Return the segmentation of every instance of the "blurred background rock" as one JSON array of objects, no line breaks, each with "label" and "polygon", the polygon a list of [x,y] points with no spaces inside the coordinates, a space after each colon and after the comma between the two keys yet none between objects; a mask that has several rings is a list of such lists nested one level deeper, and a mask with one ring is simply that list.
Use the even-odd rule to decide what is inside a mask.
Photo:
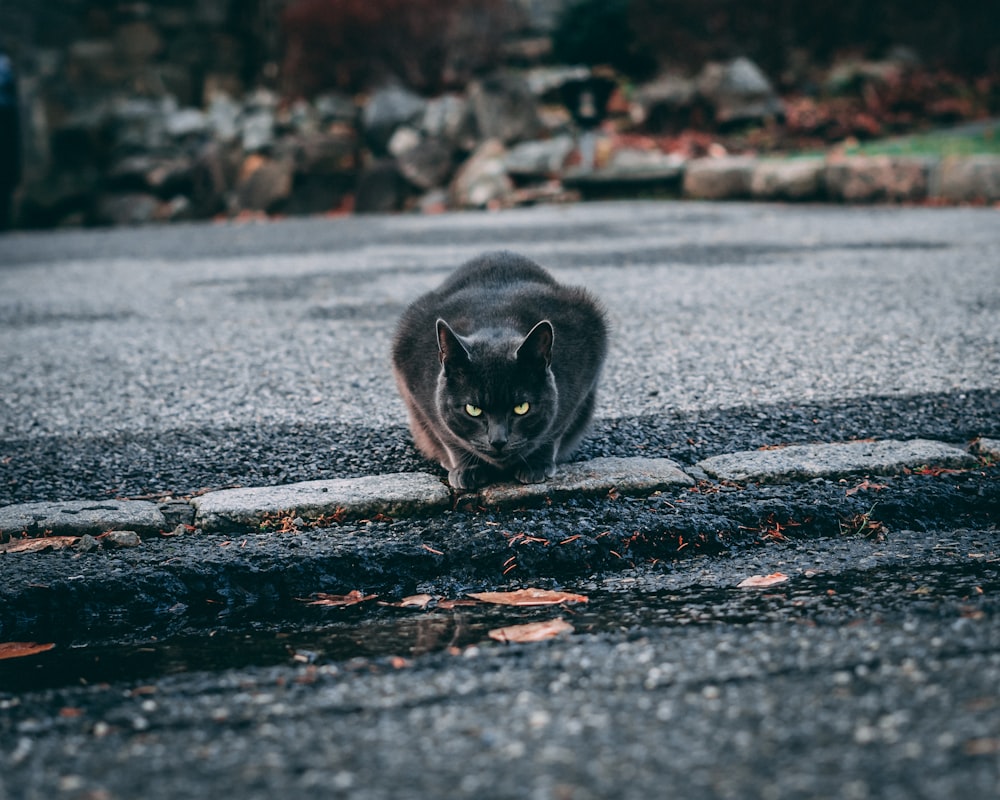
[{"label": "blurred background rock", "polygon": [[13,220],[20,227],[138,223],[246,215],[487,207],[563,200],[604,191],[647,191],[679,186],[682,166],[692,158],[801,152],[994,116],[1000,107],[1000,5],[962,0],[946,4],[924,0],[815,0],[809,4],[787,0],[170,0],[144,3],[109,0],[6,0],[0,6],[0,50],[9,55],[17,76],[22,174],[13,195]]}]

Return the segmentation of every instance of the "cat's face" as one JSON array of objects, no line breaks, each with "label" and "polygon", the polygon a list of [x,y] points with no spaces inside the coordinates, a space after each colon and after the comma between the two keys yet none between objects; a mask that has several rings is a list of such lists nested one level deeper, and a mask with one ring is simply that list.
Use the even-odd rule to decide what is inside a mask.
[{"label": "cat's face", "polygon": [[512,340],[484,335],[466,338],[457,336],[442,319],[438,323],[439,354],[442,366],[436,397],[439,415],[449,430],[481,458],[500,467],[512,466],[537,447],[553,423],[557,410],[557,394],[551,369],[552,326],[546,321],[541,322],[522,340]]}]

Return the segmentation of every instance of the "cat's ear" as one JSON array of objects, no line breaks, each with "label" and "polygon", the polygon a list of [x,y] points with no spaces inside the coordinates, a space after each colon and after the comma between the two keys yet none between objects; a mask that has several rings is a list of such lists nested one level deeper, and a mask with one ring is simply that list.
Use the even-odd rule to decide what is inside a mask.
[{"label": "cat's ear", "polygon": [[522,362],[542,363],[547,368],[551,363],[551,354],[554,335],[551,323],[547,320],[542,320],[536,324],[526,336],[518,348],[517,353],[517,359]]},{"label": "cat's ear", "polygon": [[436,324],[437,336],[439,348],[439,361],[444,365],[449,363],[464,362],[468,360],[469,354],[457,335],[445,320],[439,318]]}]

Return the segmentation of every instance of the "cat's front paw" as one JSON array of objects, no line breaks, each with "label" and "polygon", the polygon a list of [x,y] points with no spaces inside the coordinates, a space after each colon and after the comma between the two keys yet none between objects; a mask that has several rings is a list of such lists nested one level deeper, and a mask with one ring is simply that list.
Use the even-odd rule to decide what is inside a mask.
[{"label": "cat's front paw", "polygon": [[528,463],[516,469],[514,475],[519,482],[527,484],[541,483],[554,476],[556,472],[556,467],[555,463],[550,461],[541,463]]},{"label": "cat's front paw", "polygon": [[490,477],[487,468],[480,466],[473,466],[464,468],[450,470],[448,473],[448,482],[454,488],[460,490],[473,490],[489,482]]}]

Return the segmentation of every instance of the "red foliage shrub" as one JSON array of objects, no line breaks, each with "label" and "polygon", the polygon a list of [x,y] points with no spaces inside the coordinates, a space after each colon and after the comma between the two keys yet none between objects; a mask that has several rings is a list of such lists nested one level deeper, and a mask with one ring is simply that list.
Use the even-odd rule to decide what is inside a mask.
[{"label": "red foliage shrub", "polygon": [[490,67],[496,60],[502,38],[514,23],[511,5],[503,0],[299,0],[288,7],[281,18],[284,38],[283,77],[286,94],[310,96],[327,89],[358,91],[395,77],[414,89],[430,92],[465,83],[472,75]]}]

